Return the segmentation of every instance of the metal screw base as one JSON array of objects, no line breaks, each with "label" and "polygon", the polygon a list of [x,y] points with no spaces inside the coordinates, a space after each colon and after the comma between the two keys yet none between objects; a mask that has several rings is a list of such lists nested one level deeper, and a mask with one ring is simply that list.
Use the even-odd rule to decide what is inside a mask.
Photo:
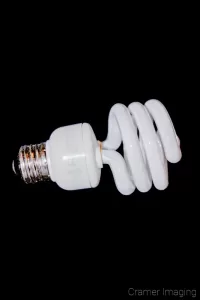
[{"label": "metal screw base", "polygon": [[46,143],[40,143],[42,144],[28,145],[22,146],[19,150],[18,157],[16,161],[13,161],[13,170],[16,174],[20,174],[25,183],[35,183],[39,181],[45,181],[50,179],[49,171],[47,162],[46,153]]}]

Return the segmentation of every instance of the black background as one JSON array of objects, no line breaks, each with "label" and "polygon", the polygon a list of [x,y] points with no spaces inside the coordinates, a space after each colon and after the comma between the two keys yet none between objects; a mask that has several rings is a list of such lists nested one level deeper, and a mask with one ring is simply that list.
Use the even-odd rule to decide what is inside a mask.
[{"label": "black background", "polygon": [[[20,269],[23,273],[22,280],[31,273],[37,274],[27,283],[35,286],[44,285],[43,278],[48,274],[53,277],[60,272],[59,267],[65,273],[62,279],[68,290],[71,285],[66,283],[69,275],[75,287],[75,291],[87,293],[93,289],[100,293],[107,283],[112,293],[121,291],[126,296],[127,290],[124,286],[138,288],[142,286],[154,287],[159,284],[163,287],[177,286],[180,280],[180,287],[195,287],[195,255],[197,240],[197,204],[192,177],[192,146],[191,125],[193,121],[189,108],[195,106],[195,101],[191,92],[196,83],[191,79],[193,58],[186,49],[188,43],[193,50],[193,37],[184,30],[174,29],[172,36],[166,29],[154,37],[151,31],[141,35],[134,31],[133,36],[127,35],[123,31],[111,29],[106,36],[101,34],[101,27],[92,31],[91,26],[85,27],[73,25],[73,30],[62,31],[52,26],[31,26],[27,28],[23,25],[13,29],[8,50],[8,70],[7,81],[9,85],[7,92],[7,101],[12,98],[12,110],[7,122],[12,128],[11,153],[7,161],[10,174],[7,192],[11,192],[11,198],[7,200],[8,208],[9,239],[12,261],[12,271],[15,279]],[[136,190],[131,196],[122,196],[117,190],[108,166],[103,168],[99,186],[94,189],[68,192],[61,189],[53,182],[26,185],[12,173],[11,165],[21,145],[46,141],[54,129],[61,126],[84,122],[90,123],[98,140],[105,140],[107,133],[108,113],[113,104],[119,102],[127,105],[134,101],[143,103],[152,98],[160,100],[166,107],[173,121],[177,133],[181,141],[182,159],[178,164],[169,164],[169,187],[164,191],[158,191],[153,187],[148,193],[142,194]],[[97,273],[101,275],[101,280],[91,285],[90,278]],[[88,281],[82,290],[79,285],[85,277]],[[157,277],[153,281],[153,273]]]}]

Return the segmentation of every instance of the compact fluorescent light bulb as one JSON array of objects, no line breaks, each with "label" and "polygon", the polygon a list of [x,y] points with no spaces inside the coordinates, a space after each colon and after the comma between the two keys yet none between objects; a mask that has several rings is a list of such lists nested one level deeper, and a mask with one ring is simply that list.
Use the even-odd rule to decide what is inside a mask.
[{"label": "compact fluorescent light bulb", "polygon": [[[103,164],[108,164],[111,169],[117,189],[124,195],[130,195],[136,188],[142,192],[146,192],[150,190],[153,181],[156,188],[163,191],[168,185],[168,177],[167,160],[172,163],[178,162],[181,158],[180,141],[176,134],[173,124],[167,111],[163,104],[157,100],[149,100],[143,105],[137,102],[131,103],[128,108],[122,104],[116,104],[111,108],[108,120],[108,134],[106,140],[102,142],[97,141],[91,126],[87,123],[83,123],[61,127],[54,131],[47,142],[39,144],[26,146],[22,146],[19,151],[17,159],[13,163],[13,171],[21,176],[25,183],[33,183],[50,179],[55,182],[62,188],[66,190],[75,190],[96,187],[99,183]],[[119,147],[123,141],[124,157],[116,151]],[[156,125],[157,129],[156,131],[153,121]]]}]

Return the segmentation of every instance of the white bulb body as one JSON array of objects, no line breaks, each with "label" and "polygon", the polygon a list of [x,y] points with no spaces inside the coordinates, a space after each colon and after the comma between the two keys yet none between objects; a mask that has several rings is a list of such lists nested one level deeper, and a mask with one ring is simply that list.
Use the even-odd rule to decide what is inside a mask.
[{"label": "white bulb body", "polygon": [[73,125],[61,127],[57,129],[51,134],[50,139],[46,143],[46,149],[48,166],[51,180],[57,183],[60,188],[67,190],[75,190],[95,187],[99,184],[102,164],[100,148],[99,144],[91,127],[87,122]]},{"label": "white bulb body", "polygon": [[[167,161],[174,163],[178,162],[182,156],[180,145],[180,141],[177,135],[170,117],[166,109],[160,101],[152,99],[143,104],[137,102],[131,103],[128,108],[122,104],[118,103],[111,108],[108,119],[108,134],[106,139],[102,143],[98,142],[91,126],[87,123],[82,123],[61,127],[53,131],[49,139],[46,143],[21,147],[18,155],[19,161],[19,167],[22,177],[26,183],[30,183],[50,179],[57,183],[60,188],[67,190],[76,190],[96,187],[99,183],[103,164],[108,164],[111,169],[117,189],[122,195],[129,195],[133,193],[136,187],[140,192],[145,192],[149,191],[153,183],[156,188],[160,190],[166,189],[168,185],[168,174]],[[124,157],[117,150],[123,141]],[[15,171],[14,164],[12,169]]]}]

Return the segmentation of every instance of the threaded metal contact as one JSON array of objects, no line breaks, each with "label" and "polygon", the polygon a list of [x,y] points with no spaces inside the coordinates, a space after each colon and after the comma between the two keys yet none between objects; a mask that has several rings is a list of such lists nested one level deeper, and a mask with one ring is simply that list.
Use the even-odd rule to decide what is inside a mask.
[{"label": "threaded metal contact", "polygon": [[[42,144],[28,145],[23,146],[19,149],[18,158],[18,170],[21,176],[25,183],[35,183],[39,181],[45,181],[50,179],[49,171],[48,166],[46,155],[46,143],[40,143]],[[13,170],[16,172],[14,165],[13,166]]]}]

